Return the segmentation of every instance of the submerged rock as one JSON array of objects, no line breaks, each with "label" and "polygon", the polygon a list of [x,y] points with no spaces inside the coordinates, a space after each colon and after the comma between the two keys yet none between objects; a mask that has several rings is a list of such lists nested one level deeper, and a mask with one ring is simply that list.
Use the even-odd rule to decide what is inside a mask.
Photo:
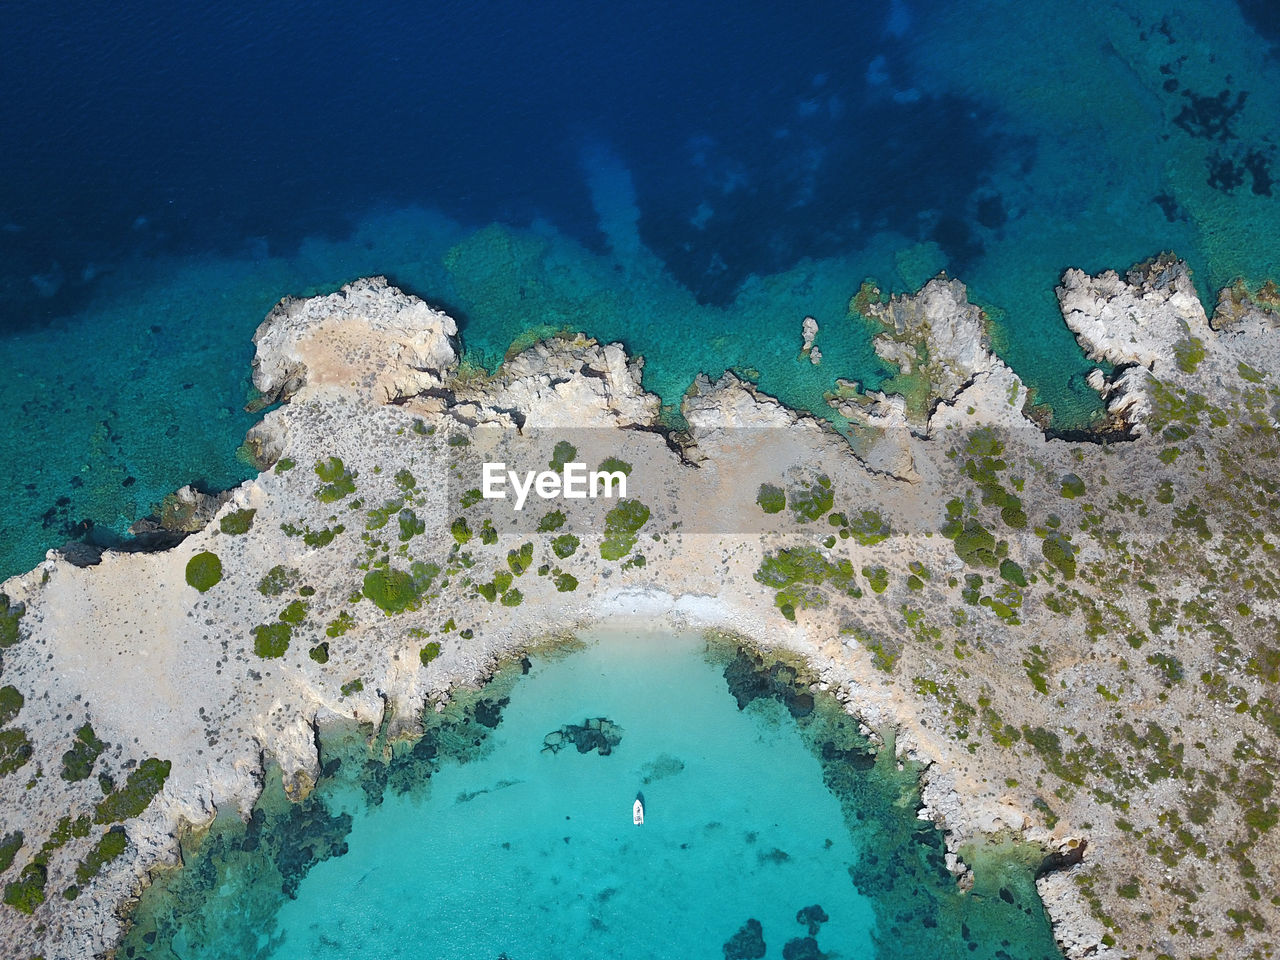
[{"label": "submerged rock", "polygon": [[763,938],[762,924],[757,920],[751,917],[723,946],[723,953],[726,960],[758,960],[766,955],[766,944]]},{"label": "submerged rock", "polygon": [[557,753],[567,745],[573,744],[579,753],[585,754],[596,750],[602,757],[609,755],[622,739],[622,728],[606,718],[592,718],[579,725],[570,724],[548,734],[544,738],[543,750]]}]

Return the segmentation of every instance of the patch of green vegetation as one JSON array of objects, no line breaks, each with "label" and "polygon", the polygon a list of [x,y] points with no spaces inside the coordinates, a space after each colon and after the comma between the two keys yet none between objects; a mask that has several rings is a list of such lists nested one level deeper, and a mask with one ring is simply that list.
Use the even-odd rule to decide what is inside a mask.
[{"label": "patch of green vegetation", "polygon": [[420,662],[424,667],[428,665],[441,654],[441,646],[439,642],[433,641],[421,648],[420,653]]},{"label": "patch of green vegetation", "polygon": [[1257,384],[1263,382],[1263,374],[1241,360],[1237,367],[1238,374],[1244,380],[1248,382]]},{"label": "patch of green vegetation", "polygon": [[565,514],[559,510],[554,510],[549,512],[541,518],[537,526],[538,532],[552,532],[561,528],[566,521]]},{"label": "patch of green vegetation", "polygon": [[553,581],[558,592],[570,592],[576,589],[580,582],[572,575],[568,573],[560,573],[555,576]]},{"label": "patch of green vegetation", "polygon": [[1156,498],[1159,503],[1167,505],[1173,503],[1174,499],[1174,492],[1172,483],[1167,480],[1161,480],[1158,486]]},{"label": "patch of green vegetation", "polygon": [[412,493],[416,489],[417,485],[416,479],[408,469],[401,469],[395,475],[394,479],[396,484],[399,488],[406,496]]},{"label": "patch of green vegetation", "polygon": [[25,611],[25,607],[21,604],[14,604],[6,594],[0,591],[0,649],[11,647],[19,640],[19,622]]},{"label": "patch of green vegetation", "polygon": [[1055,530],[1049,532],[1042,541],[1041,548],[1045,560],[1058,569],[1066,580],[1073,579],[1076,572],[1075,551],[1068,535]]},{"label": "patch of green vegetation", "polygon": [[105,744],[96,737],[90,723],[86,723],[75,731],[75,740],[71,748],[63,754],[61,776],[65,781],[78,782],[88,778],[97,759],[105,749]]},{"label": "patch of green vegetation", "polygon": [[882,594],[887,589],[889,581],[888,570],[882,566],[864,566],[861,571],[863,576],[867,579],[870,589],[877,594]]},{"label": "patch of green vegetation", "polygon": [[252,526],[254,517],[257,509],[239,509],[228,514],[220,519],[220,528],[222,533],[230,535],[242,535],[248,533]]},{"label": "patch of green vegetation", "polygon": [[1173,655],[1158,652],[1147,656],[1147,663],[1155,667],[1160,673],[1165,686],[1171,686],[1181,681],[1185,677],[1181,661]]},{"label": "patch of green vegetation", "polygon": [[355,621],[353,616],[348,612],[344,610],[339,612],[338,616],[326,626],[326,635],[332,638],[337,638],[347,633],[354,625]]},{"label": "patch of green vegetation", "polygon": [[464,545],[472,539],[474,535],[469,526],[465,517],[458,517],[452,523],[450,529],[452,535],[457,544],[460,546]]},{"label": "patch of green vegetation", "polygon": [[754,576],[756,581],[776,590],[775,604],[785,617],[794,621],[796,609],[825,607],[827,600],[823,587],[828,586],[850,597],[861,597],[861,591],[856,585],[853,564],[846,558],[831,563],[816,549],[809,547],[795,547],[766,554]]},{"label": "patch of green vegetation", "polygon": [[580,543],[579,538],[572,534],[565,534],[555,537],[551,542],[552,549],[556,556],[561,559],[566,559],[575,553]]},{"label": "patch of green vegetation", "polygon": [[999,570],[1000,576],[1006,581],[1019,587],[1024,588],[1028,585],[1023,568],[1016,562],[1007,558],[1000,562]]},{"label": "patch of green vegetation", "polygon": [[523,596],[520,590],[515,588],[511,588],[502,595],[500,602],[503,606],[510,607],[515,607],[520,605],[523,600]]},{"label": "patch of green vegetation", "polygon": [[303,535],[304,543],[313,548],[322,548],[329,545],[337,536],[345,531],[345,525],[339,524],[332,528],[327,528],[317,531],[312,531],[309,527]]},{"label": "patch of green vegetation", "polygon": [[952,540],[955,552],[967,565],[978,567],[995,567],[998,563],[996,552],[996,538],[976,517],[971,517],[961,522],[957,520],[947,521],[942,530],[943,535]]},{"label": "patch of green vegetation", "polygon": [[463,509],[469,508],[483,499],[483,492],[478,488],[471,488],[464,492],[460,498],[460,503]]},{"label": "patch of green vegetation", "polygon": [[1175,344],[1173,349],[1176,363],[1179,370],[1187,374],[1192,374],[1203,360],[1205,356],[1204,343],[1198,338],[1191,336]]},{"label": "patch of green vegetation", "polygon": [[32,755],[33,749],[25,731],[21,728],[9,728],[0,731],[0,776],[7,775],[19,769],[28,762]]},{"label": "patch of green vegetation", "polygon": [[1049,664],[1045,651],[1038,645],[1032,645],[1027,657],[1023,661],[1023,665],[1035,690],[1042,695],[1048,695],[1048,684],[1045,674]]},{"label": "patch of green vegetation", "polygon": [[1073,473],[1069,473],[1061,478],[1061,484],[1060,495],[1065,498],[1070,499],[1074,499],[1083,496],[1086,492],[1086,488],[1082,479],[1077,475]]},{"label": "patch of green vegetation", "polygon": [[814,481],[801,481],[791,492],[790,500],[792,512],[798,523],[805,523],[815,521],[830,510],[834,503],[834,495],[829,477],[820,474]]},{"label": "patch of green vegetation", "polygon": [[221,562],[217,555],[208,551],[203,551],[192,556],[186,566],[186,583],[202,593],[206,592],[218,583],[222,578],[223,571]]},{"label": "patch of green vegetation", "polygon": [[638,532],[650,516],[650,509],[638,500],[624,498],[606,514],[604,537],[600,549],[602,557],[607,560],[618,560],[627,555],[635,545],[638,537]]},{"label": "patch of green vegetation", "polygon": [[910,574],[906,580],[906,585],[909,590],[917,592],[922,591],[924,587],[924,582],[916,574]]},{"label": "patch of green vegetation", "polygon": [[434,434],[436,429],[434,425],[429,426],[419,419],[415,418],[412,423],[412,428],[415,433],[422,436],[430,436]]},{"label": "patch of green vegetation", "polygon": [[417,610],[420,606],[423,595],[439,572],[439,567],[434,564],[414,563],[409,572],[388,568],[377,568],[366,572],[363,583],[363,595],[371,601],[388,615],[396,614],[409,610]]},{"label": "patch of green vegetation", "polygon": [[496,584],[491,582],[477,584],[476,587],[478,594],[491,603],[497,599],[498,593]]},{"label": "patch of green vegetation", "polygon": [[362,692],[364,688],[363,679],[357,677],[340,686],[340,692],[342,696],[349,696],[354,693]]},{"label": "patch of green vegetation", "polygon": [[528,570],[532,563],[533,547],[532,542],[526,542],[517,550],[508,551],[507,558],[508,565],[512,573],[517,577],[521,576]]},{"label": "patch of green vegetation", "polygon": [[10,685],[0,688],[0,726],[6,725],[18,715],[25,703],[25,699],[17,688]]},{"label": "patch of green vegetation", "polygon": [[396,515],[404,505],[404,500],[400,498],[393,498],[385,502],[383,506],[371,509],[366,516],[365,526],[367,530],[374,531],[382,529],[389,521],[391,517]]},{"label": "patch of green vegetation", "polygon": [[259,625],[253,628],[255,653],[260,657],[266,659],[282,657],[287,650],[292,636],[292,629],[289,623],[282,622]]},{"label": "patch of green vegetation", "polygon": [[555,444],[549,466],[553,471],[562,472],[565,465],[570,462],[574,462],[577,455],[576,447],[567,441],[561,440]]},{"label": "patch of green vegetation", "polygon": [[846,527],[849,536],[863,546],[872,546],[886,540],[892,535],[892,530],[888,522],[884,520],[879,512],[874,509],[865,509],[848,521]]},{"label": "patch of green vegetation", "polygon": [[279,596],[295,585],[300,574],[298,570],[291,568],[287,568],[282,565],[276,565],[265,574],[258,585],[259,592],[266,596]]},{"label": "patch of green vegetation", "polygon": [[510,571],[499,570],[494,572],[493,581],[498,593],[504,593],[509,590],[513,581],[513,576]]},{"label": "patch of green vegetation", "polygon": [[102,800],[96,808],[94,822],[100,824],[120,822],[139,816],[163,787],[171,770],[171,762],[152,757],[144,760],[128,775],[125,785]]},{"label": "patch of green vegetation", "polygon": [[347,470],[341,458],[334,455],[325,460],[315,462],[314,471],[323,484],[316,489],[314,494],[317,499],[325,503],[333,503],[355,492],[356,473]]},{"label": "patch of green vegetation", "polygon": [[43,864],[33,861],[23,868],[17,880],[7,883],[4,891],[3,902],[13,907],[20,912],[28,915],[33,914],[36,908],[45,901],[44,887],[47,882],[47,869]]},{"label": "patch of green vegetation", "polygon": [[275,464],[274,472],[277,474],[282,474],[296,467],[296,461],[290,458],[283,458]]},{"label": "patch of green vegetation", "polygon": [[483,521],[479,535],[482,543],[486,545],[492,545],[496,543],[498,539],[498,535],[492,524],[491,519],[486,517]]},{"label": "patch of green vegetation", "polygon": [[425,521],[419,518],[413,510],[407,508],[400,511],[398,516],[399,524],[399,541],[408,543],[413,537],[425,533]]},{"label": "patch of green vegetation", "polygon": [[9,833],[0,839],[0,875],[7,871],[24,842],[24,836],[21,830]]},{"label": "patch of green vegetation", "polygon": [[782,512],[786,505],[786,497],[785,492],[782,488],[769,484],[761,484],[758,491],[756,501],[763,511],[768,514],[776,514]]},{"label": "patch of green vegetation", "polygon": [[123,827],[117,824],[106,831],[77,867],[75,873],[78,884],[82,886],[98,875],[104,866],[124,853],[127,845],[127,837]]},{"label": "patch of green vegetation", "polygon": [[600,463],[598,470],[601,472],[608,473],[619,472],[628,476],[632,470],[631,464],[616,457],[610,456]]},{"label": "patch of green vegetation", "polygon": [[307,611],[307,604],[301,599],[293,601],[282,610],[278,617],[281,622],[293,625],[301,623],[305,618]]},{"label": "patch of green vegetation", "polygon": [[317,663],[322,665],[328,663],[330,656],[330,650],[328,641],[323,641],[309,649],[308,656]]}]

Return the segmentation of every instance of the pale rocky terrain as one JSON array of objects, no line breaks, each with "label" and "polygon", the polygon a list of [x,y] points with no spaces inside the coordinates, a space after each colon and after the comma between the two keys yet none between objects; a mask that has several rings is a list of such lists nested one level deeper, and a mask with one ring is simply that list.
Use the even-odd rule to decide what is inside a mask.
[{"label": "pale rocky terrain", "polygon": [[[460,367],[454,320],[373,277],[327,297],[282,301],[255,335],[254,384],[274,408],[246,441],[263,472],[222,499],[169,504],[195,532],[164,553],[113,554],[82,568],[55,552],[37,569],[1,584],[2,682],[22,699],[5,717],[0,839],[13,853],[0,878],[13,905],[0,907],[4,956],[89,957],[109,952],[147,872],[174,861],[179,832],[208,824],[219,809],[250,810],[274,761],[295,798],[318,779],[317,726],[352,717],[412,738],[422,712],[533,643],[611,619],[731,631],[761,647],[802,654],[819,685],[903,756],[924,762],[922,816],[943,827],[957,883],[969,883],[965,862],[983,842],[1015,835],[1043,846],[1048,868],[1038,883],[1066,956],[1270,956],[1280,917],[1274,776],[1278,733],[1277,577],[1280,335],[1269,298],[1235,289],[1211,326],[1179,261],[1157,260],[1122,276],[1067,273],[1058,292],[1064,317],[1088,354],[1109,364],[1090,378],[1112,413],[1099,443],[1053,439],[1032,419],[1021,379],[988,349],[984,318],[958,281],[938,278],[913,297],[885,301],[865,288],[853,305],[885,325],[876,349],[914,379],[906,396],[867,395],[845,384],[830,400],[849,437],[729,376],[693,385],[675,430],[641,384],[642,360],[585,337],[550,339],[517,354],[492,376]],[[578,462],[626,461],[628,500],[532,501],[523,513],[472,496],[483,460],[543,470],[569,443]],[[93,876],[91,851],[117,820],[118,830]]]}]

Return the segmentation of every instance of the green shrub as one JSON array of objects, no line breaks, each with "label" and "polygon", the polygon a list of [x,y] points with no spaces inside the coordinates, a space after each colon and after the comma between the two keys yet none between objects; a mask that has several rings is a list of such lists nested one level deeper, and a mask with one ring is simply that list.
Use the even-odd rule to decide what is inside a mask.
[{"label": "green shrub", "polygon": [[549,465],[553,471],[561,472],[567,463],[574,462],[578,452],[575,447],[567,441],[562,440],[556,443]]},{"label": "green shrub", "polygon": [[91,725],[87,722],[75,732],[76,739],[71,748],[63,754],[61,777],[68,782],[78,782],[88,778],[97,759],[105,749],[105,745],[95,735]]},{"label": "green shrub", "polygon": [[554,510],[546,514],[539,522],[537,528],[538,532],[551,532],[561,528],[566,521],[565,513],[559,510]]},{"label": "green shrub", "polygon": [[758,491],[756,501],[764,512],[768,514],[776,514],[782,512],[786,505],[786,496],[782,488],[769,484],[761,484]]},{"label": "green shrub", "polygon": [[307,604],[301,600],[294,600],[282,610],[279,616],[279,621],[292,625],[300,624],[305,618],[307,611]]},{"label": "green shrub", "polygon": [[503,606],[510,607],[515,607],[520,605],[523,599],[520,589],[512,588],[503,593],[500,602]]},{"label": "green shrub", "polygon": [[465,517],[458,517],[452,523],[450,529],[452,535],[454,539],[459,546],[464,545],[470,541],[474,536],[469,526]]},{"label": "green shrub", "polygon": [[19,769],[28,762],[32,755],[33,750],[25,731],[21,728],[0,729],[0,776],[9,774]]},{"label": "green shrub", "polygon": [[342,696],[346,696],[363,691],[364,687],[362,678],[356,678],[340,686],[340,691]]},{"label": "green shrub", "polygon": [[1001,577],[1008,582],[1020,587],[1026,587],[1028,584],[1022,567],[1017,563],[1010,559],[1006,559],[1000,562],[999,571]]},{"label": "green shrub", "polygon": [[815,521],[832,508],[834,501],[834,496],[829,478],[824,475],[816,478],[814,482],[802,482],[791,494],[791,510],[797,521],[803,523]]},{"label": "green shrub", "polygon": [[287,650],[292,636],[292,628],[288,623],[282,622],[255,626],[252,631],[255,639],[254,646],[255,653],[260,657],[266,659],[282,657]]},{"label": "green shrub", "polygon": [[568,573],[560,573],[553,579],[558,592],[570,592],[576,589],[580,582],[572,575]]},{"label": "green shrub", "polygon": [[1086,492],[1086,488],[1082,479],[1077,475],[1073,473],[1069,473],[1062,477],[1061,482],[1060,495],[1065,498],[1072,499],[1083,496]]},{"label": "green shrub", "polygon": [[638,500],[623,499],[606,514],[604,539],[601,545],[601,556],[607,560],[617,560],[627,555],[634,546],[637,540],[638,532],[650,516],[649,508]]},{"label": "green shrub", "polygon": [[559,559],[566,559],[575,553],[580,543],[579,538],[572,534],[562,534],[551,541],[552,550]]},{"label": "green shrub", "polygon": [[202,593],[206,592],[222,580],[222,563],[215,553],[203,551],[191,557],[186,566],[186,582],[192,587]]},{"label": "green shrub", "polygon": [[44,865],[34,861],[27,864],[23,869],[17,880],[7,883],[4,891],[3,902],[30,916],[45,899],[44,889],[47,881],[47,870]]},{"label": "green shrub", "polygon": [[290,458],[283,458],[275,465],[274,472],[277,474],[282,474],[296,467],[296,461]]},{"label": "green shrub", "polygon": [[20,830],[9,833],[0,839],[0,874],[4,873],[11,865],[15,856],[24,843],[24,834]]},{"label": "green shrub", "polygon": [[309,657],[317,663],[322,665],[327,663],[330,657],[328,641],[324,641],[312,647],[309,651]]},{"label": "green shrub", "polygon": [[633,468],[631,464],[616,457],[610,456],[600,463],[598,470],[601,472],[608,473],[620,472],[628,477]]},{"label": "green shrub", "polygon": [[323,484],[315,490],[315,497],[323,503],[332,503],[342,499],[355,491],[356,474],[346,469],[342,460],[336,456],[332,456],[325,460],[317,460],[314,466],[314,471]]},{"label": "green shrub", "polygon": [[997,565],[995,537],[975,518],[970,517],[962,523],[950,521],[943,528],[943,534],[952,540],[956,554],[968,565],[975,566],[995,567]]},{"label": "green shrub", "polygon": [[421,520],[412,509],[405,508],[399,514],[399,540],[406,543],[415,536],[425,532],[425,521]]},{"label": "green shrub", "polygon": [[242,535],[248,533],[252,526],[256,509],[240,509],[223,516],[220,521],[220,528],[222,533],[230,535]]},{"label": "green shrub", "polygon": [[440,655],[441,649],[439,642],[432,641],[420,649],[420,660],[423,666],[427,666]]},{"label": "green shrub", "polygon": [[871,567],[867,566],[862,568],[862,574],[868,581],[871,590],[877,594],[882,594],[887,588],[889,580],[887,568],[880,566]]},{"label": "green shrub", "polygon": [[341,636],[348,632],[354,625],[355,621],[351,614],[344,610],[339,612],[338,616],[326,626],[326,635],[332,638],[336,638]]},{"label": "green shrub", "polygon": [[75,873],[77,882],[82,886],[98,875],[104,866],[124,853],[127,845],[127,838],[124,828],[119,825],[115,825],[105,832],[98,842],[77,867]]},{"label": "green shrub", "polygon": [[871,546],[886,540],[892,533],[890,525],[885,521],[877,510],[870,509],[862,511],[848,523],[848,529],[850,534],[856,541],[864,546]]},{"label": "green shrub", "polygon": [[296,583],[299,573],[296,569],[287,568],[282,565],[276,565],[269,570],[260,581],[258,588],[261,593],[266,596],[279,596]]},{"label": "green shrub", "polygon": [[511,572],[516,576],[522,576],[532,564],[533,543],[527,542],[517,550],[508,552],[507,559]]},{"label": "green shrub", "polygon": [[19,638],[19,622],[25,611],[23,604],[13,604],[8,596],[0,591],[0,648],[7,648],[15,644]]},{"label": "green shrub", "polygon": [[94,820],[98,825],[119,822],[139,816],[163,787],[171,770],[171,762],[152,757],[144,760],[130,773],[124,786],[101,801],[96,808]]},{"label": "green shrub", "polygon": [[395,482],[401,491],[408,495],[417,488],[417,483],[416,479],[408,469],[402,469],[395,474]]},{"label": "green shrub", "polygon": [[1075,576],[1076,568],[1074,548],[1067,537],[1059,531],[1052,531],[1043,539],[1041,547],[1044,558],[1061,572],[1064,578],[1070,580]]},{"label": "green shrub", "polygon": [[18,715],[25,702],[24,697],[16,688],[10,685],[0,688],[0,726],[6,725]]},{"label": "green shrub", "polygon": [[420,604],[420,595],[413,578],[409,573],[391,568],[370,570],[364,577],[362,593],[385,613],[391,615],[418,608]]}]

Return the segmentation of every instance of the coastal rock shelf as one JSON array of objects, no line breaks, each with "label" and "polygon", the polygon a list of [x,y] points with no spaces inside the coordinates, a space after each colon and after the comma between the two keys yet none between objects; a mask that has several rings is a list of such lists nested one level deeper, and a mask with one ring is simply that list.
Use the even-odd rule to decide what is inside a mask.
[{"label": "coastal rock shelf", "polygon": [[[829,397],[849,435],[783,406],[734,375],[696,381],[675,418],[642,385],[643,360],[584,336],[551,338],[515,354],[492,376],[460,364],[454,320],[373,277],[328,296],[281,302],[255,335],[254,382],[266,401],[286,401],[251,431],[245,445],[262,472],[227,496],[207,523],[166,552],[105,555],[88,567],[53,554],[35,570],[0,584],[2,809],[0,938],[6,956],[84,957],[108,951],[147,872],[174,863],[178,833],[208,824],[220,807],[248,814],[274,761],[292,798],[304,798],[320,775],[316,727],[339,717],[370,723],[394,740],[420,734],[420,715],[531,645],[614,619],[732,632],[758,647],[797,654],[883,744],[924,765],[922,817],[944,828],[948,866],[963,886],[987,842],[1017,835],[1044,847],[1040,891],[1068,957],[1261,951],[1276,935],[1277,806],[1273,794],[1280,716],[1276,706],[1280,520],[1276,313],[1267,295],[1238,289],[1210,323],[1180,262],[1164,257],[1121,275],[1068,272],[1058,292],[1064,316],[1088,355],[1108,364],[1089,378],[1108,400],[1111,420],[1098,436],[1069,440],[1045,435],[1019,376],[989,350],[984,317],[958,281],[939,277],[914,296],[886,300],[864,287],[850,307],[884,326],[875,348],[901,369],[891,391],[870,396],[844,383]],[[625,498],[482,500],[481,462],[537,471],[577,462],[626,478]],[[788,708],[803,713],[813,698],[793,691]]]}]

